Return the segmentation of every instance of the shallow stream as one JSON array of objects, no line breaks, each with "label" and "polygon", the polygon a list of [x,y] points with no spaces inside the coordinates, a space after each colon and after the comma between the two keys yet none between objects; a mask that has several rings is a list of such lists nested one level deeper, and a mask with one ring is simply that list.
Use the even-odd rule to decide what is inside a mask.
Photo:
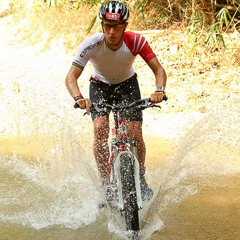
[{"label": "shallow stream", "polygon": [[[126,239],[126,233],[119,217],[113,217],[107,208],[99,209],[97,204],[103,199],[99,189],[95,164],[92,153],[92,125],[90,117],[83,117],[81,112],[72,108],[72,100],[69,96],[64,85],[64,78],[70,66],[71,57],[59,54],[57,45],[50,54],[48,53],[35,54],[36,50],[34,46],[19,47],[9,44],[9,38],[0,42],[1,51],[0,74],[0,181],[0,240],[89,240]],[[164,106],[161,115],[154,112],[146,113],[144,124],[144,135],[147,147],[146,174],[148,182],[155,192],[154,197],[150,202],[146,202],[141,214],[141,239],[160,240],[240,240],[240,127],[239,96],[234,96],[230,99],[217,104],[209,114],[201,114],[193,112],[183,113],[164,113]]]}]

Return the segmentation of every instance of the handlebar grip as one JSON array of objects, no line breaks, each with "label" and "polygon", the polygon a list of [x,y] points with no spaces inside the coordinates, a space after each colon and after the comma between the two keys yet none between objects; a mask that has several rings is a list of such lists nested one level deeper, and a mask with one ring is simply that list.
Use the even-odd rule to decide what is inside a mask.
[{"label": "handlebar grip", "polygon": [[74,107],[75,109],[80,108],[80,107],[77,102],[75,102]]},{"label": "handlebar grip", "polygon": [[164,95],[163,98],[164,101],[167,101],[168,100],[168,96],[166,95]]},{"label": "handlebar grip", "polygon": [[[168,96],[166,95],[164,95],[163,98],[164,101],[167,101],[168,100]],[[149,98],[148,101],[151,102],[151,98]]]}]

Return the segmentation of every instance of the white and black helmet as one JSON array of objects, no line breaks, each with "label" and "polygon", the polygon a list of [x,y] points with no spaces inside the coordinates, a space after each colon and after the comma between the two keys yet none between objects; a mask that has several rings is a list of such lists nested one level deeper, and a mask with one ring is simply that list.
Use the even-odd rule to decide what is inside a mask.
[{"label": "white and black helmet", "polygon": [[99,12],[99,17],[102,21],[103,19],[107,20],[114,20],[121,21],[119,20],[126,21],[127,21],[129,17],[129,10],[126,5],[118,1],[110,1],[112,2],[107,2],[104,4],[102,6]]}]

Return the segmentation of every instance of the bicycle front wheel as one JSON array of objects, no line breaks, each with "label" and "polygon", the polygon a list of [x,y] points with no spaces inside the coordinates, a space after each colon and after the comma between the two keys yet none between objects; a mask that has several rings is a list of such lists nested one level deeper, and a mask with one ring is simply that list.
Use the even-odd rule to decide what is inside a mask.
[{"label": "bicycle front wheel", "polygon": [[134,161],[133,157],[129,156],[128,154],[124,154],[121,158],[121,177],[122,181],[123,203],[123,214],[125,219],[127,231],[131,230],[132,231],[136,233],[134,234],[138,234],[139,228],[139,217],[137,199],[137,194],[135,185],[134,170]]}]

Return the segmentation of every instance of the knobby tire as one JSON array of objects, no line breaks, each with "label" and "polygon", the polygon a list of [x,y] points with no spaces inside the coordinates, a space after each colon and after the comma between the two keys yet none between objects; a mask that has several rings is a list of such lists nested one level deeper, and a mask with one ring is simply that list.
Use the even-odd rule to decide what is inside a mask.
[{"label": "knobby tire", "polygon": [[121,168],[122,186],[123,191],[124,207],[123,214],[125,219],[127,231],[132,230],[130,231],[138,232],[139,230],[139,217],[138,210],[137,197],[135,184],[134,173],[133,159],[128,155],[123,155],[121,161],[122,170]]}]

